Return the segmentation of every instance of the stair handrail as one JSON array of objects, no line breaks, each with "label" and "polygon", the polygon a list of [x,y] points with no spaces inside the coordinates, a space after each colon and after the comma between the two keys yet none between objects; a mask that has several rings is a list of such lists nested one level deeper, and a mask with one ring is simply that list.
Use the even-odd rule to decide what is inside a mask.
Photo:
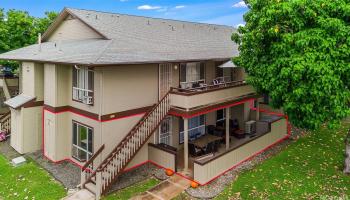
[{"label": "stair handrail", "polygon": [[81,169],[82,172],[86,171],[86,170],[89,166],[89,165],[93,163],[96,158],[102,153],[105,147],[105,144],[103,144],[94,154],[83,166]]},{"label": "stair handrail", "polygon": [[146,115],[139,120],[139,121],[129,132],[119,144],[116,148],[113,149],[113,150],[99,166],[96,171],[94,173],[102,171],[107,165],[106,165],[110,160],[112,157],[112,155],[116,153],[128,140],[134,133],[134,132],[138,127],[142,125],[142,124],[147,118],[163,101],[170,93],[170,91],[168,91],[164,97],[156,104],[153,107]]}]

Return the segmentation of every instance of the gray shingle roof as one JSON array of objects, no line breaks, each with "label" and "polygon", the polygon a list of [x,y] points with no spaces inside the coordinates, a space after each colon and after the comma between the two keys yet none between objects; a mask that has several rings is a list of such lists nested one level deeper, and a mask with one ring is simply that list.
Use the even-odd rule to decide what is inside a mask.
[{"label": "gray shingle roof", "polygon": [[236,29],[226,26],[186,22],[173,20],[159,19],[127,15],[75,9],[67,8],[62,12],[66,12],[78,18],[86,24],[103,35],[107,39],[95,39],[75,41],[63,41],[58,43],[50,42],[45,42],[42,44],[41,51],[39,51],[39,45],[34,45],[6,53],[0,55],[0,59],[49,62],[94,65],[119,64],[156,63],[162,62],[181,61],[209,60],[216,59],[227,59],[238,54],[238,46],[231,41],[231,35]]},{"label": "gray shingle roof", "polygon": [[32,101],[36,98],[34,97],[22,94],[19,95],[8,100],[3,103],[11,107],[12,108],[16,109],[31,101]]}]

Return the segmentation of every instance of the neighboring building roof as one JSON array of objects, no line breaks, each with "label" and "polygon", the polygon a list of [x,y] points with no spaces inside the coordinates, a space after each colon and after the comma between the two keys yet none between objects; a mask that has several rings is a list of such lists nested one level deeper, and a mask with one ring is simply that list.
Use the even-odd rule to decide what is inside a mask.
[{"label": "neighboring building roof", "polygon": [[30,96],[22,94],[19,95],[4,102],[4,104],[5,104],[12,108],[16,109],[20,107],[21,107],[27,103],[31,102],[31,101],[35,100],[35,97]]},{"label": "neighboring building roof", "polygon": [[231,27],[227,26],[187,22],[172,20],[151,18],[127,15],[66,8],[43,36],[43,41],[46,41],[52,33],[60,24],[66,16],[70,15],[78,19],[101,35],[105,39],[94,39],[75,41],[45,42],[41,44],[41,51],[38,44],[9,52],[0,55],[0,59],[11,60],[49,62],[94,65],[133,64],[190,61],[222,59],[227,59],[238,54],[238,48],[236,44],[231,41],[231,36],[235,29]]}]

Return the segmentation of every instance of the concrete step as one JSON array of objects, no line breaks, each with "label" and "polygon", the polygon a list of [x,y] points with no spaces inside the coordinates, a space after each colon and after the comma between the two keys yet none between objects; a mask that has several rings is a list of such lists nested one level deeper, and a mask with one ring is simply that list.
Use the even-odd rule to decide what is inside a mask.
[{"label": "concrete step", "polygon": [[73,194],[62,199],[63,200],[95,200],[95,195],[93,194],[89,191],[85,189],[81,190],[80,190]]},{"label": "concrete step", "polygon": [[86,184],[85,183],[85,188],[89,191],[94,194],[96,194],[96,185],[94,183],[90,182]]}]

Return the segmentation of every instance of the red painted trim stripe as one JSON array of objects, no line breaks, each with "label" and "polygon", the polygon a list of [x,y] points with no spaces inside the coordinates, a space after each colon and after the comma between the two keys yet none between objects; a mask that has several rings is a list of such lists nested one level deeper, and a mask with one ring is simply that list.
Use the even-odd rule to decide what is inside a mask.
[{"label": "red painted trim stripe", "polygon": [[98,120],[101,122],[108,122],[117,120],[129,118],[138,116],[147,114],[144,112],[143,113],[133,114],[134,115],[125,116],[117,118],[110,119],[106,120]]},{"label": "red painted trim stripe", "polygon": [[68,109],[62,111],[56,112],[54,112],[45,108],[44,109],[44,110],[51,113],[51,114],[55,114],[56,115],[61,114],[67,112],[69,112],[80,116],[83,117],[99,122],[109,122],[117,120],[129,118],[138,116],[146,114],[144,112],[142,113],[135,114],[133,115],[125,116],[117,118],[115,118],[107,120],[103,120],[95,119],[91,117],[85,115],[77,112],[68,108]]},{"label": "red painted trim stripe", "polygon": [[[212,179],[206,183],[203,184],[198,182],[180,173],[176,172],[174,173],[190,181],[198,183],[198,184],[203,186],[208,184],[229,171],[235,168],[244,162],[245,162],[260,154],[270,148],[282,142],[287,139],[291,136],[291,127],[288,120],[288,116],[280,113],[271,112],[261,109],[257,111],[273,115],[282,116],[284,116],[286,120],[287,125],[287,129],[288,135],[285,137],[275,142],[262,150],[259,151],[245,159],[241,161],[237,164],[220,174]],[[64,161],[66,161],[70,162],[74,164],[80,168],[82,168],[81,164],[78,163],[69,158],[64,159],[59,161],[55,161],[51,159],[47,156],[45,154],[45,144],[44,139],[45,133],[44,129],[45,127],[44,123],[45,115],[45,110],[49,112],[54,114],[58,114],[64,112],[70,112],[74,113],[74,112],[67,110],[69,111],[63,111],[56,113],[54,113],[44,108],[42,112],[42,151],[44,157],[52,162],[56,164],[58,164]],[[212,110],[203,112],[204,114],[229,107],[230,107],[241,104],[247,102],[251,102],[250,106],[251,105],[250,109],[256,111],[257,109],[258,108],[254,108],[253,104],[255,99],[250,99],[243,101],[229,105],[220,107]],[[150,160],[148,160],[144,162],[124,170],[124,172],[127,172],[134,169],[139,167],[145,164],[150,163],[154,165],[159,168],[166,169],[166,168]],[[194,116],[203,115],[198,113]],[[114,120],[109,120],[112,121],[117,119],[112,119]],[[82,116],[87,117],[87,116],[82,115]]]}]

